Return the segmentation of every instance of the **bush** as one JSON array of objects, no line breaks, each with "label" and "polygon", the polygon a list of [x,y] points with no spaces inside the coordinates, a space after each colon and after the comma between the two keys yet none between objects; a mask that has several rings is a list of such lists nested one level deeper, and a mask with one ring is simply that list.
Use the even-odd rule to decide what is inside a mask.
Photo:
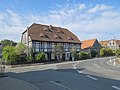
[{"label": "bush", "polygon": [[120,57],[120,49],[117,49],[116,54],[117,57]]},{"label": "bush", "polygon": [[110,56],[114,55],[113,51],[111,49],[107,48],[102,48],[100,51],[100,56],[105,57],[106,56]]},{"label": "bush", "polygon": [[89,54],[85,52],[80,52],[80,59],[88,59],[89,58]]},{"label": "bush", "polygon": [[44,52],[41,52],[37,54],[35,58],[36,60],[36,62],[38,62],[42,60],[46,60],[45,54],[46,55]]},{"label": "bush", "polygon": [[77,53],[74,55],[75,59],[75,60],[79,60],[80,59],[79,54],[80,53]]},{"label": "bush", "polygon": [[5,46],[3,49],[2,53],[3,57],[3,58],[6,62],[6,64],[16,64],[17,62],[18,55],[16,54],[15,49],[13,46]]},{"label": "bush", "polygon": [[26,57],[27,63],[31,63],[33,60],[33,58],[31,54],[30,54]]}]

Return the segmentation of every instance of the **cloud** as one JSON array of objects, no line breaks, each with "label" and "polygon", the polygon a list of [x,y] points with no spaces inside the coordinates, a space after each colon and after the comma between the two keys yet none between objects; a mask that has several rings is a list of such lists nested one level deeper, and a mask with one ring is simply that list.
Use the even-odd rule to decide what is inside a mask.
[{"label": "cloud", "polygon": [[111,9],[111,6],[104,5],[98,4],[96,6],[88,10],[89,13],[95,13],[99,11],[103,11]]},{"label": "cloud", "polygon": [[120,39],[119,34],[120,36],[119,28],[120,30],[120,25],[119,27],[120,21],[120,14],[119,10],[114,10],[114,7],[112,6],[105,5],[101,4],[97,4],[93,6],[86,4],[76,4],[74,3],[70,4],[69,1],[63,5],[56,5],[55,8],[48,11],[47,14],[44,14],[38,13],[35,15],[31,12],[27,14],[23,15],[19,15],[19,14],[12,10],[7,10],[4,12],[0,12],[0,32],[1,30],[0,37],[1,39],[5,38],[5,37],[9,39],[9,38],[14,40],[16,41],[20,41],[20,37],[22,32],[26,29],[26,27],[31,25],[33,23],[39,23],[51,25],[54,25],[67,28],[79,37],[80,40],[87,39],[98,38],[99,40],[110,39],[114,37]]}]

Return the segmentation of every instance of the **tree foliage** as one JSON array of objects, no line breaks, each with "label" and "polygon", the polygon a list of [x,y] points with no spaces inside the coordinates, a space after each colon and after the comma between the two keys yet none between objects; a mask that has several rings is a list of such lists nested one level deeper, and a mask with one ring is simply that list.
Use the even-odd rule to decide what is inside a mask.
[{"label": "tree foliage", "polygon": [[72,47],[71,52],[71,53],[75,58],[75,56],[77,52],[76,47]]},{"label": "tree foliage", "polygon": [[22,43],[21,42],[19,43],[15,46],[16,52],[18,55],[23,54],[24,54],[25,49],[26,51],[26,46]]},{"label": "tree foliage", "polygon": [[117,57],[120,57],[120,49],[117,49],[116,52]]},{"label": "tree foliage", "polygon": [[18,56],[15,51],[15,47],[11,46],[5,46],[3,49],[2,53],[3,57],[3,58],[6,62],[8,64],[12,64],[16,63],[17,58]]},{"label": "tree foliage", "polygon": [[33,57],[32,54],[30,54],[26,57],[27,63],[31,63],[33,61]]},{"label": "tree foliage", "polygon": [[56,54],[54,55],[58,57],[58,60],[60,60],[60,55],[63,54],[64,50],[64,49],[63,45],[59,44],[58,44],[54,46],[53,49],[53,54]]},{"label": "tree foliage", "polygon": [[46,54],[44,52],[40,52],[35,56],[37,57],[35,57],[37,62],[41,61],[42,60],[46,60]]},{"label": "tree foliage", "polygon": [[76,60],[80,59],[79,58],[79,53],[77,53],[77,51],[76,47],[72,47],[71,51],[70,51],[72,56],[72,60],[74,58]]},{"label": "tree foliage", "polygon": [[100,56],[104,57],[107,56],[112,56],[114,54],[112,50],[108,48],[102,48],[100,51]]},{"label": "tree foliage", "polygon": [[5,39],[1,41],[1,45],[2,43],[3,47],[6,46],[16,46],[17,44],[17,43],[11,40]]}]

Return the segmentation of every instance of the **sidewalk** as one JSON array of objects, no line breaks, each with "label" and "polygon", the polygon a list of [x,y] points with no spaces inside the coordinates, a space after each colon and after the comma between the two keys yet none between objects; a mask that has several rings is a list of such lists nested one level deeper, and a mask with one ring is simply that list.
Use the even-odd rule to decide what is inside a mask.
[{"label": "sidewalk", "polygon": [[29,66],[20,67],[16,67],[12,68],[8,67],[5,68],[5,72],[12,72],[19,73],[32,71],[41,70],[54,69],[58,68],[55,66],[63,64],[69,64],[67,63],[72,64],[73,64],[77,62],[82,62],[80,61],[69,61],[67,62],[56,63],[48,64],[42,64],[44,65],[38,64],[34,64],[33,66],[33,64]]},{"label": "sidewalk", "polygon": [[9,77],[4,77],[0,78],[0,90],[40,90],[38,89],[34,86],[33,85],[21,80],[16,79]]}]

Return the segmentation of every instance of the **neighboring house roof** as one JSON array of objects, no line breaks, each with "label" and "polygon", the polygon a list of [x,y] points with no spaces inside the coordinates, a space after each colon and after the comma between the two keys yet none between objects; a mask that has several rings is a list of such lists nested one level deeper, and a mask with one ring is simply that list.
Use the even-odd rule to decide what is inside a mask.
[{"label": "neighboring house roof", "polygon": [[[45,25],[33,23],[29,28],[28,26],[28,34],[31,38],[31,40],[41,41],[45,41],[60,42],[64,42],[77,43],[81,43],[81,42],[77,37],[76,35],[75,35],[67,29],[66,28],[56,27],[51,25],[49,26],[50,25]],[[26,30],[22,33],[24,34],[27,30]]]},{"label": "neighboring house roof", "polygon": [[120,45],[120,40],[115,40],[118,45]]},{"label": "neighboring house roof", "polygon": [[100,43],[102,46],[106,46],[110,41],[111,40],[107,40],[105,41],[100,41]]},{"label": "neighboring house roof", "polygon": [[89,48],[93,46],[97,39],[93,39],[89,40],[86,40],[82,41],[81,49],[84,49]]},{"label": "neighboring house roof", "polygon": [[[100,44],[103,46],[107,46],[107,45],[111,40],[107,40],[105,41],[100,41]],[[120,44],[120,40],[115,40],[115,41],[119,46]],[[113,40],[115,39],[111,39]]]}]

